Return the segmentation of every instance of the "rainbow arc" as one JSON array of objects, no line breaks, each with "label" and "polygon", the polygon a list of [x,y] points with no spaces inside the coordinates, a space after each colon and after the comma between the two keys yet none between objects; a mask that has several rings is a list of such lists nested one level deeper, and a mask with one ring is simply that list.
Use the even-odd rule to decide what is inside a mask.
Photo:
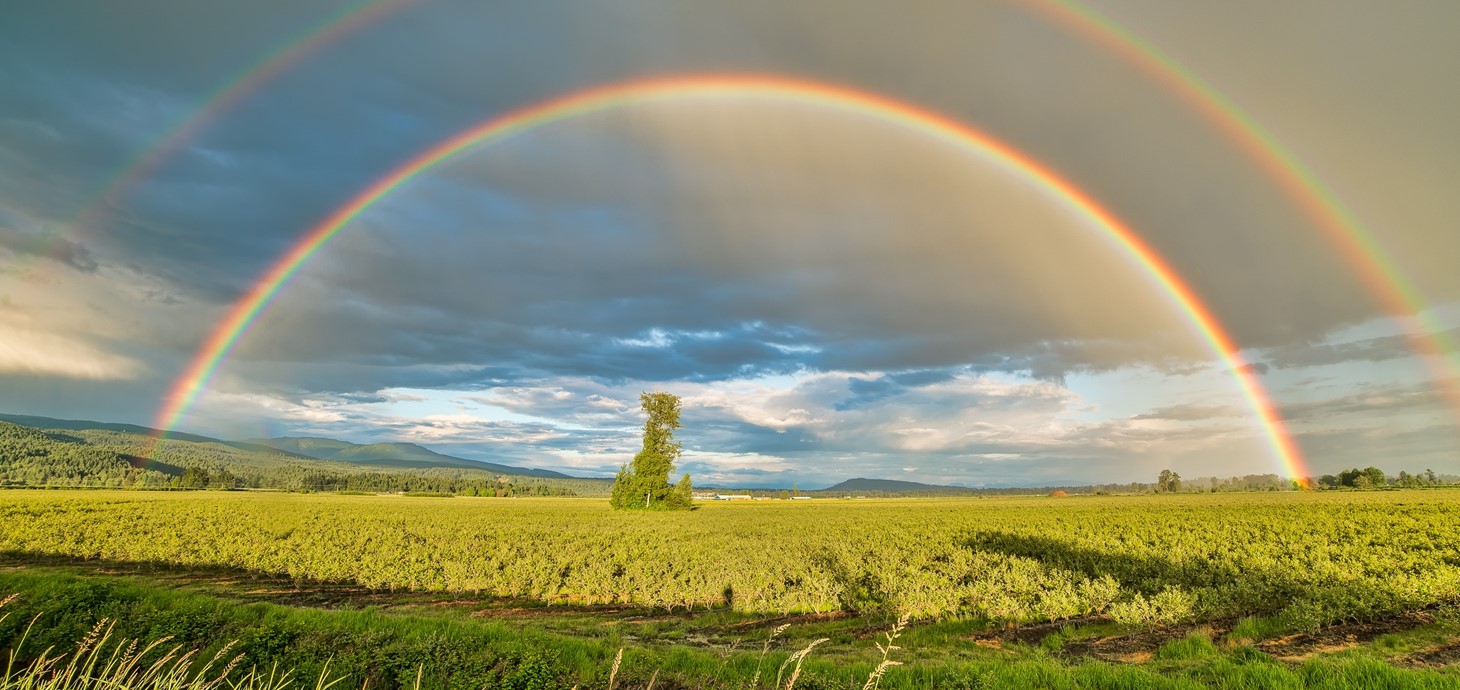
[{"label": "rainbow arc", "polygon": [[827,84],[778,77],[746,75],[715,75],[646,79],[613,84],[575,92],[488,119],[457,134],[420,153],[370,185],[311,229],[265,272],[220,321],[172,387],[157,415],[155,426],[166,431],[177,425],[243,336],[294,275],[309,260],[354,220],[382,199],[424,173],[472,149],[487,146],[551,124],[627,106],[669,101],[762,99],[855,113],[922,134],[1001,166],[1042,191],[1080,217],[1143,270],[1192,325],[1231,374],[1252,409],[1283,471],[1292,477],[1308,477],[1306,465],[1262,385],[1245,362],[1232,338],[1179,274],[1132,229],[1080,189],[1025,153],[971,126],[936,112],[875,94]]}]

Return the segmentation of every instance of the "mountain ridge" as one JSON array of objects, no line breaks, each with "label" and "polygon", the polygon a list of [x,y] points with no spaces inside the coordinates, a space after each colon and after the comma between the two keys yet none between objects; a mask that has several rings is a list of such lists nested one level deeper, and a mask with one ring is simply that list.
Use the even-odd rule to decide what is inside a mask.
[{"label": "mountain ridge", "polygon": [[955,492],[966,493],[973,491],[967,487],[935,485],[903,480],[877,479],[859,477],[845,480],[834,485],[820,490],[826,492],[840,492],[871,491],[909,493],[914,492],[942,493],[951,493]]},{"label": "mountain ridge", "polygon": [[[321,437],[285,437],[233,441],[180,432],[166,432],[167,439],[197,443],[215,443],[246,451],[268,450],[303,460],[318,460],[348,463],[352,465],[407,469],[426,469],[433,468],[478,470],[513,476],[553,479],[586,479],[550,470],[519,467],[446,455],[415,444],[406,442],[363,444]],[[157,437],[165,433],[158,429],[132,424],[55,418],[41,416],[0,413],[0,420],[36,429],[75,431],[106,431]]]}]

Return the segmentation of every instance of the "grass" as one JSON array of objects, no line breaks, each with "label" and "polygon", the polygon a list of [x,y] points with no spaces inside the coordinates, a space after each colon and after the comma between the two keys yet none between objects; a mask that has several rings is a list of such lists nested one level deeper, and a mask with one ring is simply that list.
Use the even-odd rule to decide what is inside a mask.
[{"label": "grass", "polygon": [[[696,647],[645,643],[625,634],[625,626],[599,625],[600,635],[558,634],[524,623],[374,610],[322,610],[238,601],[228,597],[165,588],[146,578],[81,576],[54,571],[0,572],[0,590],[21,593],[0,612],[0,650],[11,649],[16,663],[0,685],[0,690],[279,690],[336,683],[341,687],[448,689],[647,688],[763,688],[901,690],[933,688],[1460,688],[1460,673],[1396,667],[1383,659],[1397,649],[1435,639],[1454,639],[1457,629],[1441,617],[1423,633],[1387,635],[1381,644],[1292,663],[1281,662],[1247,645],[1233,646],[1201,630],[1165,643],[1148,664],[1116,664],[1059,657],[1057,644],[992,650],[970,644],[967,634],[978,624],[966,621],[907,627],[904,621],[866,627],[875,620],[847,619],[751,629],[736,643]],[[1070,625],[1049,635],[1067,641],[1087,638],[1091,630]],[[1250,634],[1262,623],[1243,621],[1232,630]],[[1093,634],[1113,633],[1119,628],[1102,623]],[[721,622],[745,621],[716,611]]]}]

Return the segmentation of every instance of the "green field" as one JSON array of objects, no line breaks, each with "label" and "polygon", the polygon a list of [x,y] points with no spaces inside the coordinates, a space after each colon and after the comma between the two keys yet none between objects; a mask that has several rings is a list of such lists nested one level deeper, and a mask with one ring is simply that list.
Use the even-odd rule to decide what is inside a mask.
[{"label": "green field", "polygon": [[[1260,663],[1283,682],[1230,687],[1302,687],[1314,685],[1304,669],[1333,662],[1406,680],[1397,686],[1455,687],[1460,595],[1460,492],[1434,490],[1055,498],[833,500],[708,503],[689,513],[618,513],[602,499],[450,498],[237,492],[0,491],[0,545],[11,588],[65,609],[70,594],[51,592],[24,577],[79,577],[83,586],[101,574],[188,597],[297,609],[382,609],[393,625],[498,625],[508,619],[513,645],[570,651],[562,678],[600,685],[610,651],[626,646],[639,676],[660,669],[689,687],[716,667],[748,686],[749,666],[774,625],[791,622],[777,654],[826,636],[807,678],[865,675],[879,656],[873,639],[901,614],[914,620],[902,643],[908,665],[888,672],[890,687],[948,686],[969,668],[1008,674],[1030,664],[1070,679],[1110,672],[1110,679],[1049,687],[1149,687],[1232,663]],[[1401,670],[1394,664],[1445,668],[1439,675]],[[311,668],[308,654],[289,658],[302,668]]]},{"label": "green field", "polygon": [[789,613],[839,611],[906,613],[915,619],[970,618],[1029,623],[1105,614],[1122,623],[1169,623],[1257,614],[1282,614],[1300,627],[1397,613],[1460,600],[1460,494],[1445,491],[1211,496],[900,500],[709,503],[690,513],[614,513],[602,499],[496,499],[225,492],[158,493],[13,491],[0,494],[0,550],[109,560],[230,567],[303,579],[354,582],[371,588],[482,593],[575,604],[627,603],[673,610],[724,607],[747,612]]}]

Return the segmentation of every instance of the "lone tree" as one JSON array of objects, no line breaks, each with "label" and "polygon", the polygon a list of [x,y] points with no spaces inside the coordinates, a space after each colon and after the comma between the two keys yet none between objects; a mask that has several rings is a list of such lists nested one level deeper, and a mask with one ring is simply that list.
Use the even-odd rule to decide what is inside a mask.
[{"label": "lone tree", "polygon": [[1167,493],[1180,491],[1181,479],[1178,474],[1168,469],[1164,469],[1160,474],[1157,483],[1157,491],[1160,493]]},{"label": "lone tree", "polygon": [[691,509],[693,501],[691,480],[687,472],[676,485],[670,486],[669,477],[674,470],[674,463],[681,453],[681,444],[673,439],[674,430],[680,428],[681,401],[676,395],[663,392],[641,393],[641,404],[648,417],[644,427],[643,447],[630,464],[622,466],[612,487],[611,504],[615,509],[647,509],[670,510]]}]

